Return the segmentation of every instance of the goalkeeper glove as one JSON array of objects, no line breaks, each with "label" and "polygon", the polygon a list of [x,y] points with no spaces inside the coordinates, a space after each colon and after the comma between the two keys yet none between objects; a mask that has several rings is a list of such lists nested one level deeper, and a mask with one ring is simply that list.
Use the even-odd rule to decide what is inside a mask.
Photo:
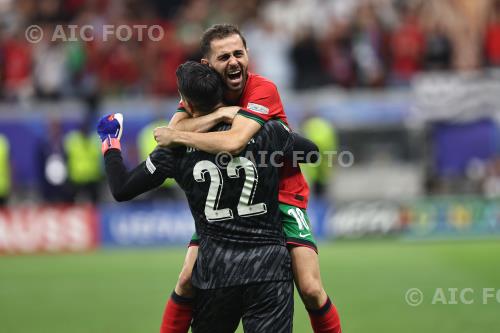
[{"label": "goalkeeper glove", "polygon": [[97,126],[97,132],[101,138],[102,144],[102,152],[103,154],[109,149],[113,148],[121,150],[120,139],[122,134],[123,128],[123,115],[120,113],[113,114],[107,115],[101,118]]}]

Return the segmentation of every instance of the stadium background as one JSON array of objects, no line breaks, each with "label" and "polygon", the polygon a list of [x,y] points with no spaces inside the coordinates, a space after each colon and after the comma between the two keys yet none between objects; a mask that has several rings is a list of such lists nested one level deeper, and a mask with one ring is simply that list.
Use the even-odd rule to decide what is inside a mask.
[{"label": "stadium background", "polygon": [[[169,119],[177,107],[174,68],[187,59],[200,59],[197,47],[201,32],[212,23],[237,22],[247,38],[252,70],[276,82],[292,126],[318,141],[322,149],[353,153],[353,165],[342,159],[324,173],[308,169],[314,193],[309,211],[319,243],[323,283],[339,308],[346,332],[456,332],[492,332],[499,326],[500,295],[483,305],[483,288],[500,289],[499,247],[500,221],[500,136],[499,128],[500,2],[491,0],[394,1],[390,0],[270,0],[234,1],[0,0],[0,197],[3,204],[0,214],[0,323],[2,332],[156,332],[165,301],[174,285],[183,260],[184,246],[195,228],[181,193],[170,185],[130,203],[114,203],[107,189],[98,156],[91,147],[99,147],[94,130],[95,122],[101,114],[121,112],[125,115],[124,153],[129,164],[134,166],[151,146],[151,128]],[[102,28],[106,25],[160,25],[165,33],[160,41],[101,39]],[[57,25],[93,26],[92,40],[50,40]],[[295,332],[310,332],[303,305],[297,297]],[[473,303],[455,302],[450,288],[473,289]],[[30,25],[40,25],[45,36],[39,43],[28,42],[25,32]],[[419,288],[425,295],[420,306],[411,306],[405,297],[411,288]],[[436,290],[446,290],[448,304],[435,301]]]}]

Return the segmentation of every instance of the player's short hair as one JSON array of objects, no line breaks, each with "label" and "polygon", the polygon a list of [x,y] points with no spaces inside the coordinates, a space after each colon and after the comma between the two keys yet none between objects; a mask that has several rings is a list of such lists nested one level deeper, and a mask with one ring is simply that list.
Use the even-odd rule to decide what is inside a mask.
[{"label": "player's short hair", "polygon": [[213,40],[217,40],[225,38],[235,34],[239,35],[244,45],[245,49],[247,48],[245,39],[237,26],[232,24],[216,24],[205,30],[202,36],[201,41],[200,49],[204,57],[208,56],[211,50],[211,43]]},{"label": "player's short hair", "polygon": [[221,79],[217,72],[207,65],[192,61],[187,61],[179,66],[176,71],[177,83],[180,94],[195,108],[197,112],[208,113],[212,112],[222,100],[223,96],[223,84]]}]

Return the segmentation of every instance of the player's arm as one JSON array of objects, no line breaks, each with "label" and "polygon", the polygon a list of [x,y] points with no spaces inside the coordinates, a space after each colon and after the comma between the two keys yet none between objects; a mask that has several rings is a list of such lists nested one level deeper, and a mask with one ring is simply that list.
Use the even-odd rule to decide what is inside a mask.
[{"label": "player's arm", "polygon": [[118,149],[110,149],[104,153],[105,170],[111,192],[116,201],[128,201],[141,194],[151,190],[161,185],[165,180],[167,178],[165,173],[159,172],[151,173],[148,168],[151,162],[149,157],[148,160],[141,163],[132,170],[128,171],[123,162],[121,151]]},{"label": "player's arm", "polygon": [[310,140],[296,133],[291,132],[289,128],[281,122],[277,121],[271,121],[265,124],[264,129],[270,136],[267,145],[268,149],[273,152],[278,152],[277,158],[280,157],[280,162],[284,159],[291,160],[295,163],[316,163],[319,157],[319,150],[316,144]]},{"label": "player's arm", "polygon": [[236,106],[230,106],[228,107],[222,107],[213,112],[203,116],[194,118],[189,115],[189,113],[180,109],[174,114],[169,123],[168,128],[181,131],[202,133],[207,132],[212,128],[221,122],[232,123],[233,119],[240,108]]},{"label": "player's arm", "polygon": [[318,159],[319,155],[319,148],[315,143],[299,134],[295,133],[291,133],[292,141],[293,139],[293,144],[292,148],[287,151],[287,155],[285,155],[285,158],[296,158],[297,163],[316,163]]},{"label": "player's arm", "polygon": [[147,160],[129,172],[123,163],[120,140],[122,135],[123,127],[123,115],[118,113],[105,116],[100,119],[97,127],[97,131],[102,141],[102,150],[104,157],[106,173],[111,191],[114,197],[118,201],[125,201],[161,185],[166,178],[174,174],[174,166],[173,153],[168,149],[156,149],[150,155]]},{"label": "player's arm", "polygon": [[215,154],[219,152],[227,152],[231,154],[237,154],[242,151],[250,140],[257,132],[261,128],[261,124],[249,118],[238,115],[233,120],[231,129],[227,131],[223,131],[204,133],[196,133],[174,130],[163,127],[155,129],[154,135],[159,145],[164,146],[179,144],[191,147],[210,153]]}]

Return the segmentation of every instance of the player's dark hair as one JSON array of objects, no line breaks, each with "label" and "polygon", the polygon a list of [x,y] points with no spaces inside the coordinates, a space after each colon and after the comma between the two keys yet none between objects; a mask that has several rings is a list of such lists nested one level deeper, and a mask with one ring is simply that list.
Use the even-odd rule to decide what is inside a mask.
[{"label": "player's dark hair", "polygon": [[201,41],[200,49],[203,56],[206,57],[208,56],[211,50],[211,43],[213,40],[217,40],[225,38],[235,34],[239,35],[242,41],[245,48],[247,48],[245,39],[236,25],[230,24],[215,24],[209,28],[203,33]]},{"label": "player's dark hair", "polygon": [[176,71],[177,81],[179,91],[183,97],[185,99],[195,108],[197,112],[208,113],[212,112],[217,105],[221,103],[223,96],[223,84],[221,79],[217,72],[209,66],[193,61],[187,61],[179,66]]}]

